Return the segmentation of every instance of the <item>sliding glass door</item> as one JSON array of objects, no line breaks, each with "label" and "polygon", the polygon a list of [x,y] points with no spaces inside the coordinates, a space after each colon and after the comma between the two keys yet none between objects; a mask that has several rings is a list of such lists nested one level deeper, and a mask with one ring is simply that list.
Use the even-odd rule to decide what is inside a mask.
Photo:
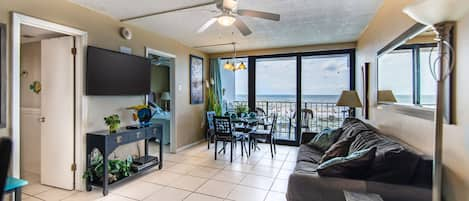
[{"label": "sliding glass door", "polygon": [[332,55],[307,56],[301,57],[301,73],[302,79],[301,84],[302,88],[301,93],[301,97],[302,127],[301,132],[319,132],[326,128],[339,128],[343,121],[348,115],[349,108],[336,106],[336,103],[342,91],[350,89],[350,76],[351,68],[349,54],[334,54]]},{"label": "sliding glass door", "polygon": [[279,144],[298,145],[301,140],[302,132],[319,132],[326,128],[335,128],[339,127],[347,116],[349,108],[339,107],[335,106],[338,98],[343,90],[354,90],[354,67],[355,57],[354,50],[341,50],[339,51],[330,51],[306,53],[298,53],[263,56],[249,57],[248,87],[249,86],[248,100],[251,111],[262,110],[270,119],[274,114],[278,114],[276,138],[277,137]]},{"label": "sliding glass door", "polygon": [[278,115],[277,122],[277,139],[293,142],[297,141],[297,136],[293,124],[297,121],[294,119],[296,111],[297,100],[297,66],[296,57],[277,57],[256,59],[256,77],[255,86],[256,110],[262,110],[271,120],[274,113]]}]

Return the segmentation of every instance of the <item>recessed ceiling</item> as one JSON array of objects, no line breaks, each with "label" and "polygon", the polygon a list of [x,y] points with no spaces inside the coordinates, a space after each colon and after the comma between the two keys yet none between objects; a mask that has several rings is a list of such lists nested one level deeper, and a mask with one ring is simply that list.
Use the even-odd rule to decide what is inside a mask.
[{"label": "recessed ceiling", "polygon": [[[361,33],[375,14],[383,0],[238,0],[238,8],[257,10],[281,14],[281,21],[277,22],[248,17],[241,17],[254,33],[246,37],[233,27],[223,27],[217,23],[212,26],[202,33],[196,33],[197,29],[208,20],[216,15],[216,6],[212,5],[145,18],[126,22],[174,39],[190,47],[223,43],[237,42],[237,50],[249,50],[282,47],[349,42],[356,41]],[[193,5],[207,2],[207,0],[142,0],[138,1],[130,0],[69,0],[75,3],[110,16],[116,19],[120,19]],[[219,47],[200,48],[200,50],[209,53],[232,51],[232,46],[217,46]]]}]

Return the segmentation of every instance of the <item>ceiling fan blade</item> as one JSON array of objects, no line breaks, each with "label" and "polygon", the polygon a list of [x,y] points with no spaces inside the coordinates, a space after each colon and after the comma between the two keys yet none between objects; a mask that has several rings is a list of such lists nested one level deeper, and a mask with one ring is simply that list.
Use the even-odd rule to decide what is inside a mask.
[{"label": "ceiling fan blade", "polygon": [[278,14],[266,12],[252,10],[246,9],[238,9],[237,12],[240,16],[244,16],[255,17],[270,20],[276,21],[280,21],[280,15]]},{"label": "ceiling fan blade", "polygon": [[215,44],[207,45],[195,46],[192,48],[203,48],[210,47],[221,46],[232,45],[235,43],[233,42],[229,43],[225,43]]},{"label": "ceiling fan blade", "polygon": [[197,33],[201,33],[203,32],[217,21],[217,18],[212,18],[209,20],[200,27],[197,31]]},{"label": "ceiling fan blade", "polygon": [[127,18],[119,20],[122,22],[129,21],[137,19],[144,18],[152,16],[164,14],[168,13],[173,12],[190,9],[194,8],[201,7],[209,5],[215,4],[219,1],[212,1],[204,3],[194,5],[177,8],[168,10],[151,13],[143,15],[132,17]]},{"label": "ceiling fan blade", "polygon": [[236,17],[236,22],[235,20],[234,24],[244,36],[250,35],[252,32],[242,20],[238,17]]}]

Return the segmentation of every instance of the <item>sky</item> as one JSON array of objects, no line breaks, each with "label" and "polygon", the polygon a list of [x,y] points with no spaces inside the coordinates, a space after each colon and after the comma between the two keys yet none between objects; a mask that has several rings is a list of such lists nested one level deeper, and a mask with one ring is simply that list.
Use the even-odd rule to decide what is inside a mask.
[{"label": "sky", "polygon": [[[302,81],[303,95],[339,95],[344,90],[348,90],[349,86],[349,63],[348,55],[338,55],[330,56],[325,57],[321,56],[303,57],[302,64]],[[287,58],[280,58],[258,59],[256,65],[256,93],[259,95],[295,95],[296,91],[296,57],[289,57]],[[247,95],[248,91],[248,70],[244,71],[236,71],[235,76],[236,95]]]}]

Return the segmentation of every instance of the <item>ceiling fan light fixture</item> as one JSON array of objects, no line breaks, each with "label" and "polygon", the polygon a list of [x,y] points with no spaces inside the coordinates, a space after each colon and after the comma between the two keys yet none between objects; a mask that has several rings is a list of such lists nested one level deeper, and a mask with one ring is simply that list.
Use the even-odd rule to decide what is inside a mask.
[{"label": "ceiling fan light fixture", "polygon": [[225,15],[227,14],[220,16],[217,20],[220,25],[225,26],[231,26],[236,20],[236,18],[230,15]]}]

